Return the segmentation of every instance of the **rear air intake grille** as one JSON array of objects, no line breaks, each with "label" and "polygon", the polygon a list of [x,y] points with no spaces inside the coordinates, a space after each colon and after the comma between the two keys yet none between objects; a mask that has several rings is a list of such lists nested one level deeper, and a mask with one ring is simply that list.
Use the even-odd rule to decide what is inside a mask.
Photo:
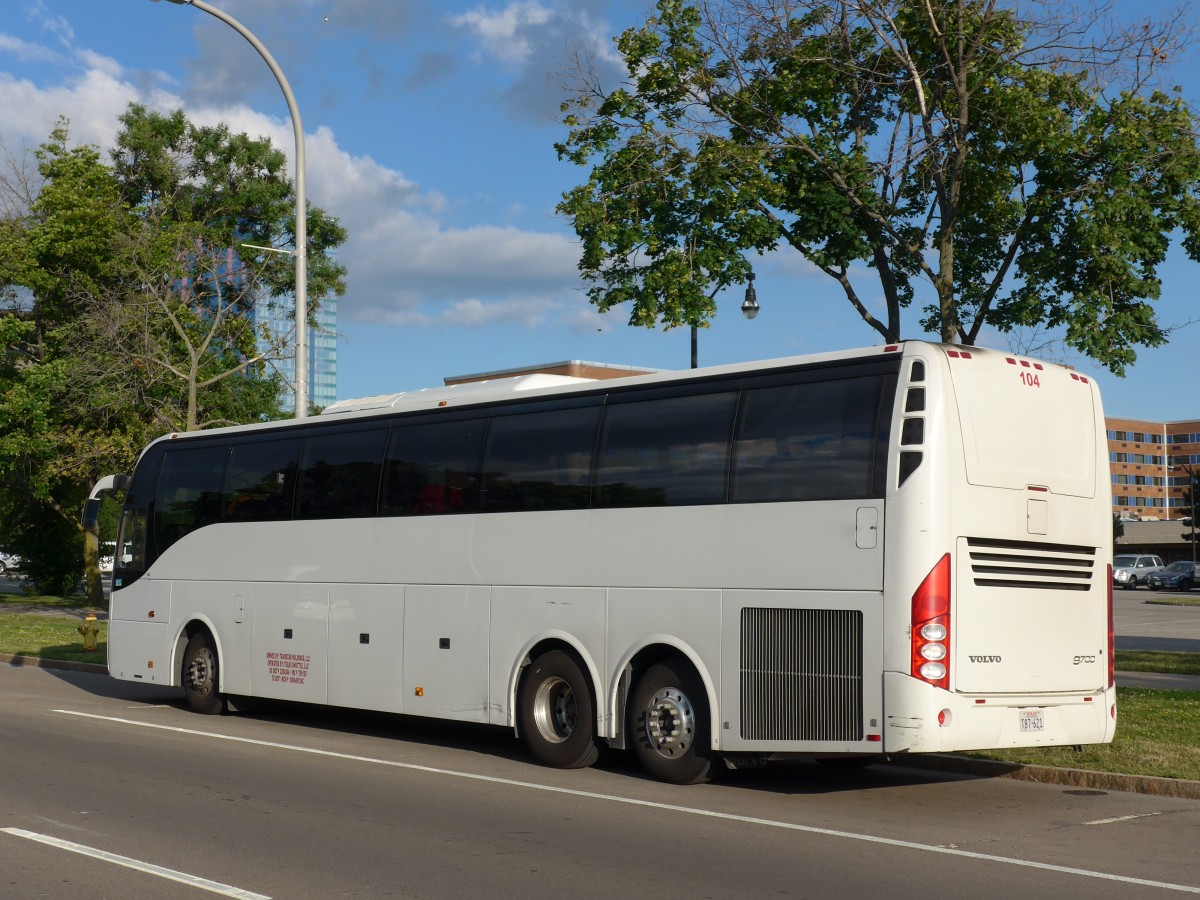
[{"label": "rear air intake grille", "polygon": [[1078,591],[1089,591],[1094,576],[1096,551],[1095,547],[1016,541],[1007,541],[979,538],[967,538],[969,560],[975,585],[986,587]]},{"label": "rear air intake grille", "polygon": [[740,737],[749,740],[861,741],[863,737],[863,638],[863,617],[860,610],[842,610],[744,608],[741,617],[740,680]]}]

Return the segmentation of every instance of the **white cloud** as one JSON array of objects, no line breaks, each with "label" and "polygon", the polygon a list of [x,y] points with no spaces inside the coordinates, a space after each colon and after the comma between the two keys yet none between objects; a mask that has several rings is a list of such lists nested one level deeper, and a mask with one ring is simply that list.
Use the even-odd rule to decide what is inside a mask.
[{"label": "white cloud", "polygon": [[[339,314],[350,320],[478,327],[502,321],[532,326],[573,314],[578,305],[577,246],[564,235],[489,224],[452,228],[442,219],[451,205],[439,192],[428,190],[370,157],[346,152],[330,129],[322,127],[305,136],[308,199],[340,219],[350,236],[336,254],[348,270],[348,294],[339,301]],[[290,121],[261,114],[243,104],[188,106],[179,96],[159,89],[138,87],[110,58],[79,52],[82,70],[49,87],[0,73],[0,131],[12,147],[17,139],[35,145],[45,139],[60,114],[69,117],[74,141],[111,147],[119,124],[118,118],[132,101],[156,110],[169,111],[182,106],[196,124],[226,123],[233,131],[268,137],[291,158],[294,144]]]},{"label": "white cloud", "polygon": [[612,46],[612,26],[594,16],[585,4],[556,2],[552,5],[544,5],[533,0],[517,0],[505,6],[492,9],[481,6],[449,18],[450,24],[473,37],[478,42],[477,61],[497,60],[509,70],[509,76],[502,86],[502,101],[509,111],[525,119],[546,123],[558,121],[560,105],[578,79],[577,69],[581,64],[595,70],[595,76],[611,87],[624,76],[624,67]]},{"label": "white cloud", "polygon": [[103,69],[91,69],[60,85],[44,88],[24,79],[15,79],[6,73],[0,73],[0,130],[10,142],[17,140],[37,144],[44,141],[60,116],[70,119],[72,138],[77,142],[110,146],[118,128],[117,118],[137,96],[137,91],[131,84],[113,77]]},{"label": "white cloud", "polygon": [[0,54],[8,54],[14,56],[22,62],[35,62],[58,63],[64,59],[60,53],[40,44],[35,44],[5,33],[0,33]]},{"label": "white cloud", "polygon": [[453,25],[469,29],[480,37],[486,50],[495,58],[510,63],[523,63],[529,60],[534,51],[534,42],[528,33],[530,29],[546,25],[555,15],[553,10],[540,4],[524,0],[495,11],[489,11],[479,6],[469,12],[450,17]]},{"label": "white cloud", "polygon": [[43,30],[56,35],[63,44],[68,46],[74,43],[75,33],[67,19],[62,16],[51,13],[47,8],[43,0],[37,0],[27,9],[27,18],[31,21],[37,22]]}]

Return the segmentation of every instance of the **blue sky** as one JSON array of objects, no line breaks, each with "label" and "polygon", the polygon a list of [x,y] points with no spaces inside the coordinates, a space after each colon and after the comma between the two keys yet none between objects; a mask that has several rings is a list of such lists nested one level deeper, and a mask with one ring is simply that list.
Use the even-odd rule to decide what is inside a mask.
[{"label": "blue sky", "polygon": [[[349,269],[348,291],[339,308],[339,399],[437,385],[446,376],[572,359],[671,369],[689,365],[689,332],[631,329],[620,311],[601,316],[588,304],[576,268],[578,253],[569,224],[553,211],[561,193],[585,179],[586,171],[557,159],[552,145],[565,134],[557,116],[572,47],[592,47],[602,65],[613,63],[611,36],[645,19],[651,3],[622,0],[209,0],[250,28],[277,58],[297,97],[305,128],[309,198],[340,218],[351,234],[338,256]],[[225,121],[236,130],[269,136],[290,155],[293,135],[282,96],[262,59],[232,28],[194,8],[145,0],[10,0],[0,30],[0,137],[11,154],[38,145],[61,115],[69,118],[76,141],[108,146],[125,106],[134,101],[167,111],[181,106],[197,122]],[[781,252],[755,261],[761,315],[752,323],[740,316],[742,287],[719,299],[718,319],[698,338],[702,366],[876,344],[878,335],[859,319],[830,280]],[[1200,326],[1180,327],[1167,348],[1144,351],[1125,379],[1117,379],[1075,354],[1050,354],[1099,380],[1109,415],[1167,419],[1200,418],[1200,401],[1191,387]],[[1160,321],[1171,326],[1198,317],[1195,294],[1200,267],[1175,251],[1164,269]],[[1195,59],[1187,59],[1175,69],[1177,81],[1194,86]],[[1011,349],[1010,338],[992,334],[983,343]],[[910,314],[908,337],[921,337]]]}]

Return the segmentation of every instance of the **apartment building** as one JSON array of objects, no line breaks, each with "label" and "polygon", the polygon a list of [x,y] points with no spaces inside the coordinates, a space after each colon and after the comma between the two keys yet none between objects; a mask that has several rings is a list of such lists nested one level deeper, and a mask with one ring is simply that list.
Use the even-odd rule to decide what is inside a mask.
[{"label": "apartment building", "polygon": [[1200,420],[1158,421],[1106,417],[1113,511],[1126,519],[1151,520],[1177,520],[1192,513],[1186,496],[1190,470],[1200,476]]}]

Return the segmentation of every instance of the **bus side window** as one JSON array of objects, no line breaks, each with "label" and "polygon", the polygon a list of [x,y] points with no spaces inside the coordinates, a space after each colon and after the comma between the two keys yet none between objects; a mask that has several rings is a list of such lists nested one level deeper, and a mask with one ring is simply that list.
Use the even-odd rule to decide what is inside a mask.
[{"label": "bus side window", "polygon": [[737,392],[729,392],[671,397],[615,403],[606,409],[597,466],[594,507],[668,506],[725,502],[729,449]]},{"label": "bus side window", "polygon": [[732,496],[733,502],[793,501],[868,497],[874,496],[874,467],[877,450],[877,420],[882,382],[876,375],[825,381],[747,389],[735,444]]},{"label": "bus side window", "polygon": [[367,517],[376,515],[378,491],[387,431],[381,428],[371,431],[358,431],[312,436],[306,443],[302,458],[297,490],[296,517],[302,519]]},{"label": "bus side window", "polygon": [[292,500],[301,441],[296,439],[234,444],[221,495],[223,519],[227,521],[273,521],[286,520],[292,518]]},{"label": "bus side window", "polygon": [[380,514],[395,516],[451,514],[477,511],[477,470],[485,420],[471,419],[397,426],[392,429],[384,466]]},{"label": "bus side window", "polygon": [[600,416],[600,406],[589,408],[541,411],[493,418],[490,425],[484,461],[480,509],[485,512],[504,511],[586,509],[589,502],[589,477],[596,432]]},{"label": "bus side window", "polygon": [[229,454],[229,444],[214,444],[197,447],[173,449],[164,454],[154,513],[155,552],[161,555],[167,548],[193,530],[218,521],[220,517],[220,496],[213,488],[220,484]]}]

